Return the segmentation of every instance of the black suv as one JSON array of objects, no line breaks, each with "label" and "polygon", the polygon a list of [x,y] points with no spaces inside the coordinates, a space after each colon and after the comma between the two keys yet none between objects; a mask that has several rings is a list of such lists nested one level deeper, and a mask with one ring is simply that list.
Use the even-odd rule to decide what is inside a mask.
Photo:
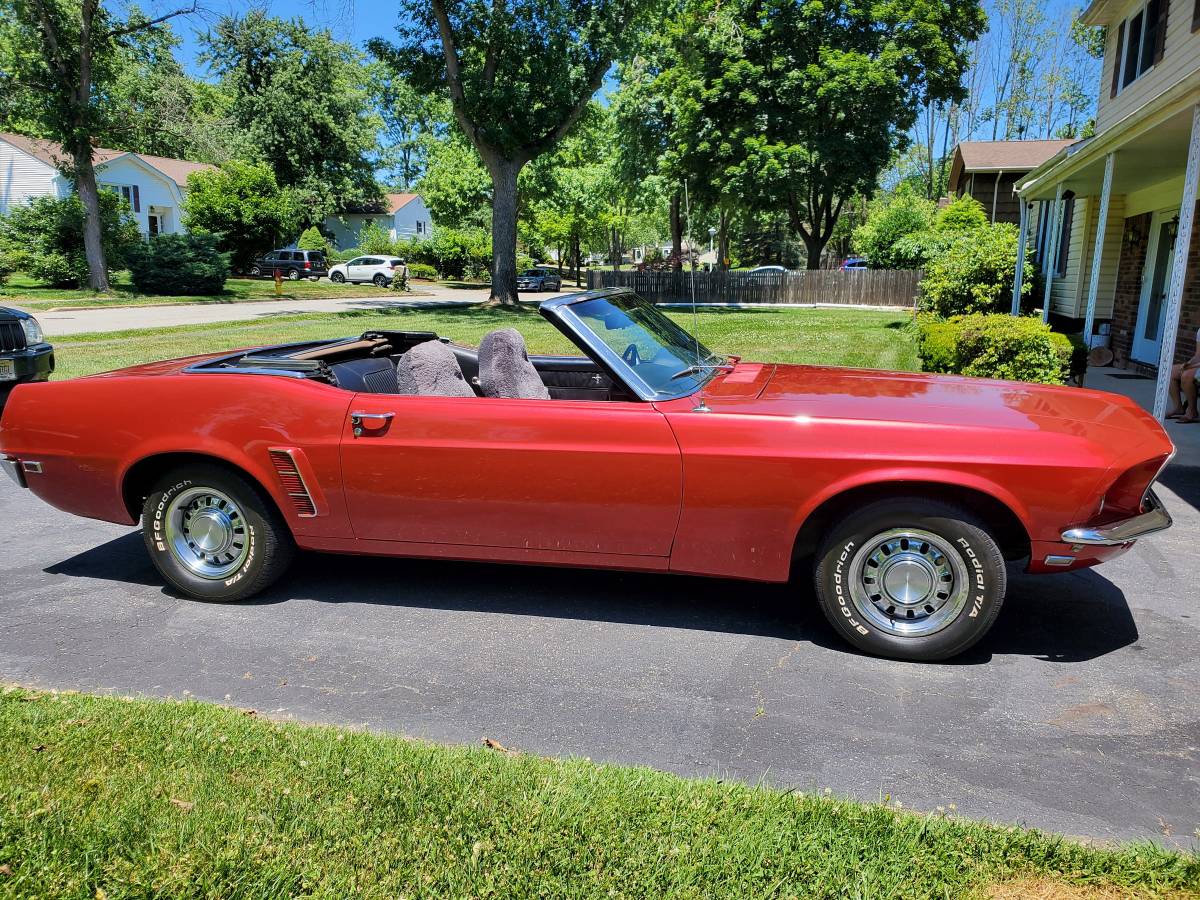
[{"label": "black suv", "polygon": [[298,280],[303,277],[318,278],[327,274],[328,268],[323,251],[309,250],[282,249],[273,251],[253,261],[247,273],[254,278],[263,275],[273,277],[276,269],[280,270],[283,277],[292,280]]},{"label": "black suv", "polygon": [[0,306],[0,409],[4,405],[14,385],[21,383],[47,380],[55,367],[53,347],[45,340],[38,322],[34,317],[20,310]]}]

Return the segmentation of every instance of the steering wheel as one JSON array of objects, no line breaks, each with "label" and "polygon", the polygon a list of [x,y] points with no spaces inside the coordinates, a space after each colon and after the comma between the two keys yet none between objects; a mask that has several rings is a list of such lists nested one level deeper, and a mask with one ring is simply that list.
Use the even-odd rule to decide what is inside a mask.
[{"label": "steering wheel", "polygon": [[630,343],[623,352],[622,359],[631,366],[638,366],[641,362],[640,356],[636,343]]}]

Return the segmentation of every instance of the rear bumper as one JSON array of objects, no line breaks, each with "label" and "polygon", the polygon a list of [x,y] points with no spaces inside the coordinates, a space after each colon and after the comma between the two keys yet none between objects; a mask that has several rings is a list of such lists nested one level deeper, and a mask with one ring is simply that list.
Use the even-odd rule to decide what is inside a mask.
[{"label": "rear bumper", "polygon": [[1146,511],[1136,516],[1100,526],[1082,526],[1069,529],[1062,533],[1062,542],[1075,545],[1104,546],[1117,546],[1127,544],[1137,539],[1169,528],[1173,523],[1171,517],[1153,491],[1149,491],[1146,496]]}]

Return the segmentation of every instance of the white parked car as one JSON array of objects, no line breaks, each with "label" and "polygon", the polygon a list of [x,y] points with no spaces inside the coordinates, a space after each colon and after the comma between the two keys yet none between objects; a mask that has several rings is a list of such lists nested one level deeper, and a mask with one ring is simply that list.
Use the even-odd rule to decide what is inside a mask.
[{"label": "white parked car", "polygon": [[370,282],[380,287],[389,286],[398,271],[402,270],[405,264],[403,259],[389,256],[361,256],[330,267],[329,278],[335,283],[363,283]]}]

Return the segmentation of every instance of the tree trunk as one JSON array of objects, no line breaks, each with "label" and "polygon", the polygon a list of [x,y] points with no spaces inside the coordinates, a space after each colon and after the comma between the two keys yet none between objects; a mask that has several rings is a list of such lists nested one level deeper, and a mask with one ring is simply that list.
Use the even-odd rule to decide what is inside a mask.
[{"label": "tree trunk", "polygon": [[610,228],[610,259],[613,271],[617,273],[620,269],[621,257],[619,242],[619,235],[615,226]]},{"label": "tree trunk", "polygon": [[719,214],[717,242],[717,255],[716,268],[720,270],[724,270],[728,268],[729,232],[729,215],[723,208]]},{"label": "tree trunk", "polygon": [[816,270],[820,269],[821,258],[826,241],[822,240],[819,236],[802,233],[801,236],[807,250],[806,267],[809,270]]},{"label": "tree trunk", "polygon": [[108,277],[107,262],[103,245],[99,198],[90,144],[84,143],[72,146],[75,186],[84,210],[84,244],[89,273],[89,287],[94,291],[107,293],[111,290]]},{"label": "tree trunk", "polygon": [[517,180],[522,164],[489,154],[484,161],[492,177],[493,187],[491,289],[487,305],[517,308],[519,303],[516,281],[516,250],[518,197]]},{"label": "tree trunk", "polygon": [[676,270],[682,270],[683,266],[682,253],[682,223],[680,211],[681,203],[680,193],[677,189],[671,197],[670,210],[670,220],[672,251],[672,267]]},{"label": "tree trunk", "polygon": [[571,250],[576,287],[582,286],[581,275],[581,259],[580,242],[579,237],[576,235],[572,237],[571,246]]}]

